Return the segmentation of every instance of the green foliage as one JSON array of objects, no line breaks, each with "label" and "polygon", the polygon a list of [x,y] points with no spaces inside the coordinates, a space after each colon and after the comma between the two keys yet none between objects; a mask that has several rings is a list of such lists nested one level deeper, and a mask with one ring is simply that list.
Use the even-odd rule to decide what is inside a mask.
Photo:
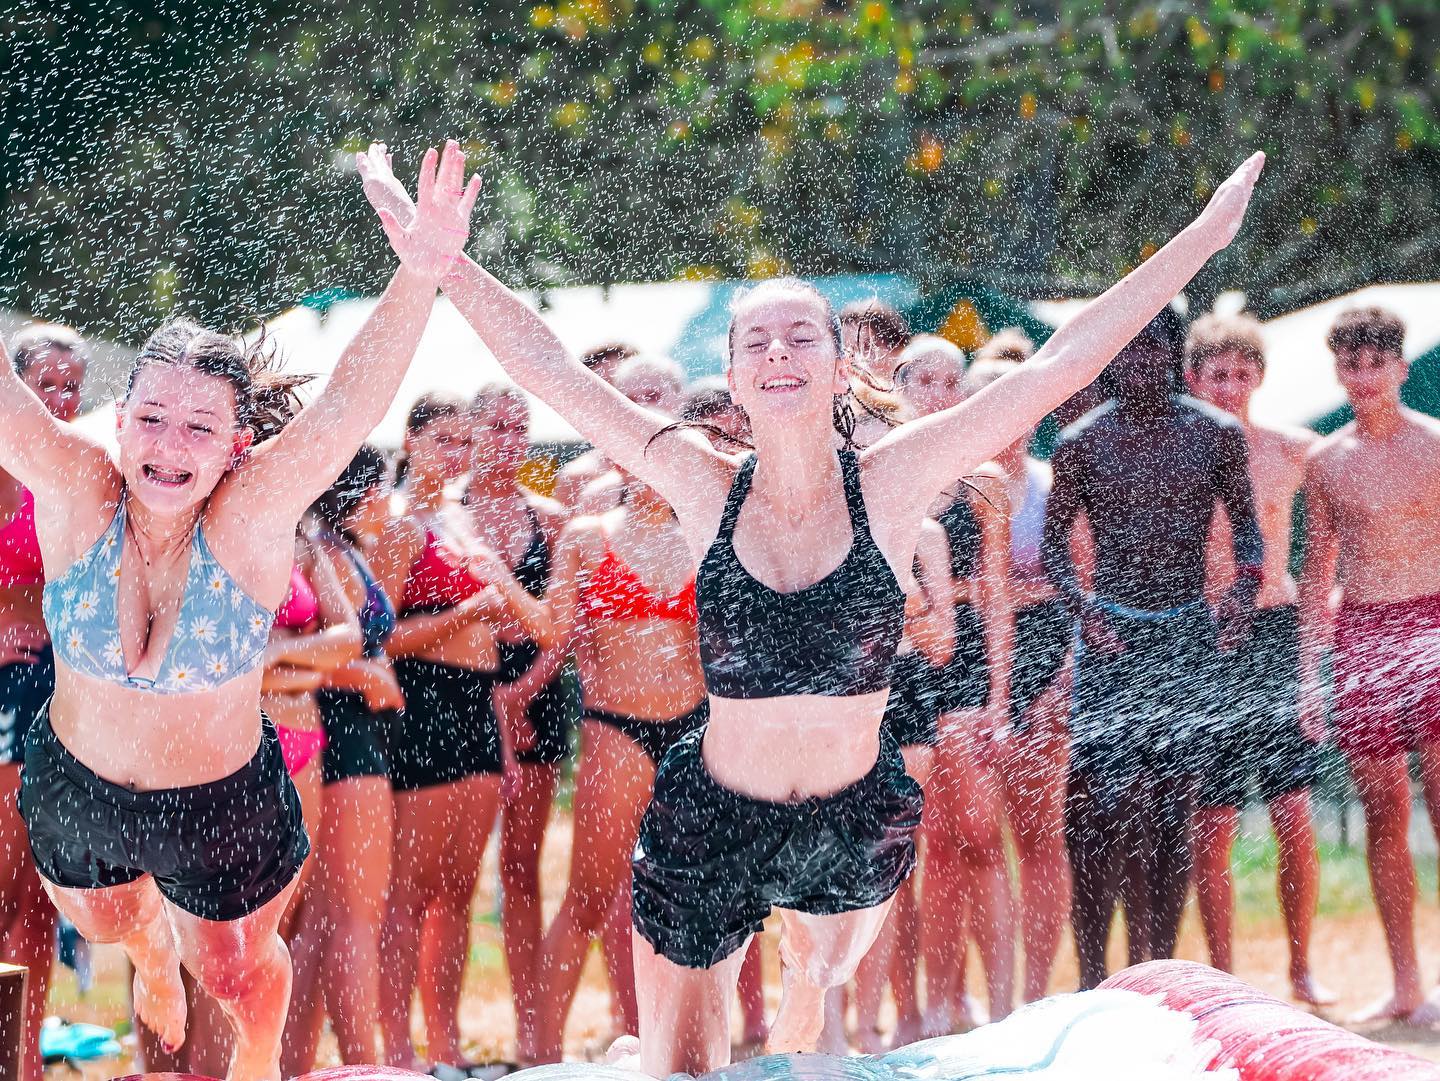
[{"label": "green foliage", "polygon": [[272,310],[322,287],[375,288],[391,261],[346,161],[373,136],[391,144],[402,175],[412,173],[423,146],[453,134],[488,178],[472,251],[512,284],[529,286],[752,274],[903,270],[930,286],[962,278],[1023,295],[1096,292],[1194,217],[1215,185],[1255,147],[1271,156],[1249,228],[1194,286],[1200,305],[1221,288],[1244,288],[1261,314],[1273,314],[1377,280],[1432,278],[1440,260],[1440,17],[1430,0],[1359,6],[1339,0],[1210,0],[1209,4],[920,0],[574,0],[519,5],[321,0],[152,1],[17,0],[0,13],[7,85],[0,102],[7,139],[0,171],[0,302],[133,340],[176,305],[221,323]]}]

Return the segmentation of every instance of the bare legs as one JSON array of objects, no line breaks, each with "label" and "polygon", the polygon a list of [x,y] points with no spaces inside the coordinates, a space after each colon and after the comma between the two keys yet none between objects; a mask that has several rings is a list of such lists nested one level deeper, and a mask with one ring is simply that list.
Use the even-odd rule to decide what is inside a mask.
[{"label": "bare legs", "polygon": [[44,890],[29,849],[27,835],[16,802],[21,767],[17,765],[0,765],[0,957],[28,968],[24,1024],[22,1081],[41,1081],[43,1066],[39,1050],[39,1029],[45,1013],[45,1002],[55,949],[56,910]]},{"label": "bare legs", "polygon": [[603,723],[587,720],[582,722],[583,754],[574,803],[574,834],[569,885],[560,909],[545,936],[539,962],[545,1006],[541,1014],[538,1050],[541,1061],[559,1061],[562,1051],[564,1028],[589,943],[602,929],[618,893],[626,883],[641,819],[654,784],[654,766],[630,737]]},{"label": "bare legs", "polygon": [[1022,997],[1026,1003],[1045,997],[1071,903],[1071,871],[1065,844],[1065,808],[1068,753],[1065,719],[1070,699],[1069,679],[1057,678],[1027,711],[1028,726],[1024,734],[1013,736],[1002,749],[999,769],[1009,821],[1018,856],[1020,911],[1025,958]]},{"label": "bare legs", "polygon": [[427,1057],[432,1063],[456,1063],[461,1061],[457,1013],[469,931],[470,908],[484,848],[498,814],[500,777],[486,774],[395,795],[395,858],[380,951],[387,963],[380,990],[380,1016],[386,1063],[411,1070],[420,1065],[410,1034],[410,1002],[418,986],[426,1029]]},{"label": "bare legs", "polygon": [[280,918],[295,888],[294,884],[260,909],[238,920],[222,922],[200,919],[165,902],[148,876],[127,885],[97,890],[48,889],[56,903],[90,942],[122,944],[135,968],[134,996],[137,1014],[173,1048],[185,1040],[185,991],[179,974],[182,962],[203,989],[220,1003],[234,1030],[235,1049],[227,1076],[230,1081],[276,1081],[280,1076],[279,1051],[290,987],[289,955],[277,932]]},{"label": "bare legs", "polygon": [[960,972],[963,967],[964,913],[983,913],[983,917],[969,921],[985,970],[991,1020],[1003,1019],[1012,1009],[1014,973],[1014,906],[1004,845],[1001,784],[988,747],[981,747],[974,735],[974,713],[970,711],[942,717],[931,793],[935,819],[927,831],[926,918],[927,1032],[952,1031],[962,1014]]},{"label": "bare legs", "polygon": [[540,1023],[539,957],[542,932],[540,877],[541,850],[559,775],[558,765],[519,764],[517,792],[505,801],[502,812],[501,861],[503,939],[516,1013],[517,1060],[522,1066],[540,1062],[538,1031]]},{"label": "bare legs", "polygon": [[[1415,941],[1414,914],[1417,891],[1413,861],[1409,846],[1410,794],[1405,754],[1380,757],[1353,757],[1350,761],[1351,774],[1365,815],[1367,862],[1372,887],[1394,973],[1395,989],[1392,997],[1367,1009],[1353,1020],[1405,1019],[1421,1008],[1424,998]],[[1433,759],[1437,749],[1427,745],[1422,756]]]},{"label": "bare legs", "polygon": [[380,959],[379,944],[390,877],[393,828],[393,802],[388,777],[363,775],[325,785],[323,814],[317,849],[317,867],[301,909],[292,946],[295,977],[283,1065],[288,1077],[313,1069],[322,1011],[329,1012],[343,1063],[360,1064],[376,1061]]}]

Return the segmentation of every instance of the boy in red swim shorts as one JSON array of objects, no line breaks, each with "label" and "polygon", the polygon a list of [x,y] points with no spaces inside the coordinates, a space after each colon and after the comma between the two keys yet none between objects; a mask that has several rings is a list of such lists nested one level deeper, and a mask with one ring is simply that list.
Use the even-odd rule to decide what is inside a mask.
[{"label": "boy in red swim shorts", "polygon": [[[1408,832],[1411,803],[1407,753],[1418,751],[1431,825],[1440,829],[1440,537],[1440,422],[1403,407],[1399,396],[1409,368],[1402,351],[1404,323],[1384,309],[1370,308],[1342,314],[1327,338],[1355,420],[1313,447],[1306,465],[1307,559],[1300,586],[1302,722],[1313,739],[1324,734],[1324,700],[1320,677],[1322,659],[1333,632],[1337,742],[1346,755],[1366,819],[1369,873],[1395,976],[1395,993],[1355,1020],[1391,1019],[1418,1025],[1440,1022],[1440,992],[1426,999],[1416,956],[1414,914],[1417,888]],[[1344,591],[1338,611],[1332,616],[1329,604],[1338,573]]]}]

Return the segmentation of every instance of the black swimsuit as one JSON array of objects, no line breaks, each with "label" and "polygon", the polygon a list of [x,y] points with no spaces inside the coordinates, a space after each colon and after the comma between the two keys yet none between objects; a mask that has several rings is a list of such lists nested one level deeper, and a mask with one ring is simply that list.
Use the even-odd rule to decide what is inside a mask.
[{"label": "black swimsuit", "polygon": [[[569,755],[570,733],[579,710],[578,695],[574,679],[563,670],[530,702],[526,715],[535,732],[535,742],[529,749],[517,753],[518,762],[525,764],[557,765]],[[526,503],[526,509],[532,532],[529,546],[513,570],[516,578],[531,596],[541,599],[548,587],[551,571],[551,556],[544,532],[534,510]],[[497,682],[509,683],[523,676],[534,663],[540,652],[539,646],[531,639],[499,644],[500,661]]]},{"label": "black swimsuit", "polygon": [[[633,866],[633,920],[638,931],[664,957],[684,967],[709,968],[741,948],[775,906],[820,916],[872,908],[891,897],[912,870],[923,799],[918,785],[907,776],[895,739],[882,729],[878,759],[867,775],[833,794],[786,803],[754,800],[717,783],[702,760],[703,727],[680,740],[666,755],[642,823]],[[870,534],[855,453],[842,450],[840,460],[852,530],[851,548],[839,567],[816,584],[785,594],[765,586],[746,571],[733,549],[733,532],[757,463],[753,455],[741,467],[730,492],[718,532],[697,573],[700,644],[707,685],[712,695],[743,699],[809,695],[847,696],[885,691],[903,625],[904,596],[896,577]]]}]

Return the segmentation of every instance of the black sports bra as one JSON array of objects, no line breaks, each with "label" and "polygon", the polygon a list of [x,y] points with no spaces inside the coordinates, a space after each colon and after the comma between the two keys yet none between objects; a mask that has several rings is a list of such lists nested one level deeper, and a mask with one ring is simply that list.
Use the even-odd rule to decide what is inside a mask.
[{"label": "black sports bra", "polygon": [[981,538],[980,527],[964,487],[948,509],[935,517],[946,532],[950,550],[952,575],[959,581],[976,577],[980,560]]},{"label": "black sports bra", "polygon": [[807,694],[833,696],[861,695],[886,690],[903,626],[905,595],[893,571],[871,535],[861,490],[858,459],[852,450],[838,452],[852,531],[851,546],[843,562],[825,578],[802,589],[782,594],[758,581],[740,563],[732,543],[737,518],[750,489],[757,460],[752,453],[740,467],[729,494],[717,535],[699,566],[696,579],[700,656],[709,693],[733,699],[754,699]]}]

